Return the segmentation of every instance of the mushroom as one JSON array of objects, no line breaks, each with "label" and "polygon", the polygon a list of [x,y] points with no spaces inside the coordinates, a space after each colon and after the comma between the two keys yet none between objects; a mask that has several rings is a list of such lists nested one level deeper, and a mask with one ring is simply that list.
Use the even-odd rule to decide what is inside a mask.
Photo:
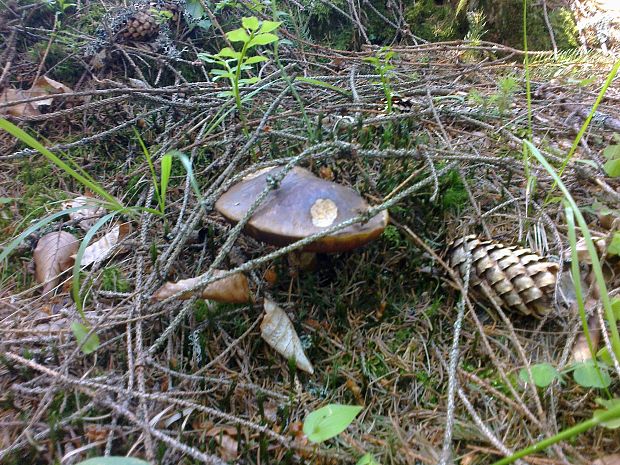
[{"label": "mushroom", "polygon": [[[244,229],[247,234],[257,239],[276,246],[284,246],[325,230],[327,228],[363,214],[370,208],[367,202],[353,189],[318,178],[304,168],[294,167],[282,180],[277,188],[271,191],[246,224]],[[305,252],[334,253],[348,251],[364,245],[378,237],[388,224],[388,211],[383,211],[363,223],[357,223],[318,239],[304,248]],[[268,176],[277,168],[271,168],[246,177],[240,182],[234,185],[217,200],[215,207],[229,222],[236,223],[243,218],[257,197],[266,188]]]}]

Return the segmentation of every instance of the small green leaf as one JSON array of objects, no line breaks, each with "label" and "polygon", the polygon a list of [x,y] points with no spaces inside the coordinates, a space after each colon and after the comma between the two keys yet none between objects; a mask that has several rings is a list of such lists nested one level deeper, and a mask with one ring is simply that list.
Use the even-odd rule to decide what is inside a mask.
[{"label": "small green leaf", "polygon": [[611,357],[607,348],[608,347],[602,347],[597,353],[597,357],[601,362],[606,364],[608,365],[612,365],[613,361]]},{"label": "small green leaf", "polygon": [[257,63],[266,61],[268,60],[267,57],[261,55],[257,55],[248,58],[243,62],[244,64],[249,65]]},{"label": "small green leaf", "polygon": [[356,463],[356,465],[381,465],[375,459],[373,455],[369,453],[367,453],[359,459]]},{"label": "small green leaf", "polygon": [[200,53],[196,55],[199,59],[207,63],[220,63],[223,61],[219,59],[214,55],[209,54],[205,53]]},{"label": "small green leaf", "polygon": [[242,18],[242,26],[247,29],[251,31],[255,31],[258,29],[259,25],[259,20],[255,17],[246,17]]},{"label": "small green leaf", "polygon": [[0,205],[3,204],[8,204],[19,199],[16,198],[6,197],[0,197]]},{"label": "small green leaf", "polygon": [[609,160],[615,160],[620,159],[620,145],[613,145],[613,144],[606,147],[603,151],[603,155]]},{"label": "small green leaf", "polygon": [[252,39],[248,45],[248,47],[252,47],[258,45],[266,45],[278,41],[278,36],[274,34],[270,33],[262,33],[257,35]]},{"label": "small green leaf", "polygon": [[230,31],[226,35],[227,37],[230,41],[235,42],[247,42],[250,40],[250,36],[247,33],[245,29],[241,28]]},{"label": "small green leaf", "polygon": [[620,297],[614,297],[611,301],[611,305],[614,315],[617,320],[620,320]]},{"label": "small green leaf", "polygon": [[579,159],[575,159],[574,162],[577,163],[583,164],[589,166],[594,169],[598,169],[599,165],[595,162],[592,160],[582,159],[584,160]]},{"label": "small green leaf", "polygon": [[[557,369],[548,363],[540,363],[542,364],[537,364],[530,367],[534,384],[539,387],[543,388],[548,386],[555,380],[560,378],[560,374]],[[519,373],[519,379],[525,383],[529,383],[529,377],[526,369],[522,368]]]},{"label": "small green leaf", "polygon": [[162,157],[161,162],[161,191],[160,191],[162,206],[162,214],[165,204],[165,198],[170,177],[172,165],[172,155],[168,153]]},{"label": "small green leaf", "polygon": [[210,28],[212,24],[213,23],[209,20],[207,19],[203,19],[194,24],[204,31],[208,31]]},{"label": "small green leaf", "polygon": [[191,160],[184,153],[177,150],[173,150],[169,152],[172,156],[176,156],[181,162],[183,166],[190,178],[190,182],[197,198],[201,200],[202,196],[197,180],[194,175]]},{"label": "small green leaf", "polygon": [[587,388],[591,387],[598,388],[606,388],[611,384],[611,380],[610,376],[604,368],[599,363],[600,374],[593,362],[590,360],[578,363],[574,365],[573,379],[580,385]]},{"label": "small green leaf", "polygon": [[[616,255],[616,256],[620,255],[620,232],[615,232],[611,242],[606,252],[610,255]],[[618,300],[620,299],[616,299],[614,300]]]},{"label": "small green leaf", "polygon": [[219,57],[225,57],[238,59],[241,57],[241,53],[236,51],[229,47],[225,47],[216,55]]},{"label": "small green leaf", "polygon": [[260,78],[256,77],[251,77],[253,78],[248,78],[240,79],[239,82],[241,84],[245,84],[247,85],[254,84],[260,81]]},{"label": "small green leaf", "polygon": [[185,5],[184,13],[188,15],[195,20],[199,20],[205,15],[205,11],[201,4],[199,0],[188,0]]},{"label": "small green leaf", "polygon": [[359,406],[351,406],[335,404],[329,404],[309,414],[304,421],[303,430],[310,441],[317,443],[323,442],[328,439],[335,437],[347,428],[358,414],[362,411],[363,407]]},{"label": "small green leaf", "polygon": [[[595,418],[600,415],[606,413],[611,409],[616,408],[620,406],[620,398],[614,398],[608,400],[599,398],[595,400],[598,404],[604,407],[604,409],[598,409],[594,410],[593,418]],[[603,421],[602,424],[606,427],[610,429],[615,429],[620,428],[620,417],[611,420]]]},{"label": "small green leaf", "polygon": [[263,21],[259,32],[262,33],[266,33],[271,32],[278,28],[282,23],[281,22],[267,21]]},{"label": "small green leaf", "polygon": [[380,60],[376,57],[373,56],[369,57],[365,57],[364,56],[363,61],[374,65],[375,66],[379,66],[380,64]]},{"label": "small green leaf", "polygon": [[130,457],[114,456],[110,456],[106,457],[94,457],[78,463],[77,465],[149,465],[149,463],[143,460],[135,458]]},{"label": "small green leaf", "polygon": [[95,333],[88,335],[90,328],[81,323],[77,321],[71,322],[71,328],[74,335],[84,354],[89,354],[97,350],[99,346],[100,342],[97,334]]},{"label": "small green leaf", "polygon": [[614,159],[606,162],[603,166],[604,169],[606,173],[609,177],[616,177],[620,176],[620,159]]},{"label": "small green leaf", "polygon": [[214,69],[210,71],[210,74],[221,77],[232,77],[235,75],[231,72],[226,70],[216,69]]}]

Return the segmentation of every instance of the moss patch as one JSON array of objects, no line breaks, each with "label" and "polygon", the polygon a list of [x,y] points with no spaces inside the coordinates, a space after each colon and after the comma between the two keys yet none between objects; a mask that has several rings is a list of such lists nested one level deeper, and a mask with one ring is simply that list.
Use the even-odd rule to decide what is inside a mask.
[{"label": "moss patch", "polygon": [[[481,6],[485,14],[489,28],[489,34],[484,38],[518,48],[523,48],[523,0],[482,0]],[[542,6],[535,6],[530,3],[527,7],[527,26],[528,46],[529,50],[552,50],[552,45],[548,29],[545,20]],[[578,42],[575,23],[569,10],[565,8],[558,8],[549,12],[549,19],[553,29],[558,48],[563,49],[576,47]]]},{"label": "moss patch", "polygon": [[405,17],[413,34],[422,38],[430,41],[455,39],[464,35],[466,31],[466,23],[462,17],[455,18],[455,10],[449,2],[438,2],[435,0],[422,0],[412,3],[414,4],[405,10]]}]

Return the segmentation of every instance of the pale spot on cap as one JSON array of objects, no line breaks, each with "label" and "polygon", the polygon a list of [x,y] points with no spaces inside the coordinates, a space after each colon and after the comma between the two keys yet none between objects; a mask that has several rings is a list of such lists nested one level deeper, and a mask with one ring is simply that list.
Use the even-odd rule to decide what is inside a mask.
[{"label": "pale spot on cap", "polygon": [[311,216],[313,225],[316,227],[327,227],[333,224],[338,215],[338,209],[334,201],[330,199],[317,199],[310,209]]}]

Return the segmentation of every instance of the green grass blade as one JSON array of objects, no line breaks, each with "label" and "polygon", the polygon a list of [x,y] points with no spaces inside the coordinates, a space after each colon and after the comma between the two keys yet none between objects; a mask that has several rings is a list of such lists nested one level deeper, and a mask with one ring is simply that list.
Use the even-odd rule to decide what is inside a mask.
[{"label": "green grass blade", "polygon": [[160,191],[162,199],[162,207],[161,205],[162,214],[164,213],[165,205],[166,194],[168,186],[171,173],[173,156],[169,152],[162,157],[160,165],[161,169],[161,189]]},{"label": "green grass blade", "polygon": [[79,173],[65,162],[46,148],[39,142],[20,128],[5,119],[0,119],[0,127],[8,132],[12,135],[39,152],[58,167],[64,171],[93,192],[109,202],[113,209],[122,209],[123,207],[119,200],[110,194],[98,183]]},{"label": "green grass blade", "polygon": [[511,455],[493,463],[492,465],[508,465],[526,456],[543,450],[561,441],[568,440],[598,425],[620,417],[620,405],[619,405],[603,413],[594,416],[590,419],[580,423],[553,436],[537,443],[527,448],[518,451]]},{"label": "green grass blade", "polygon": [[620,336],[618,332],[617,324],[610,300],[604,277],[603,276],[600,262],[586,222],[577,205],[558,174],[535,146],[530,141],[523,141],[531,152],[552,177],[557,185],[560,189],[573,212],[577,220],[592,261],[592,268],[603,305],[610,332],[612,348],[615,354],[620,354]]},{"label": "green grass blade", "polygon": [[[604,84],[600,91],[590,112],[579,131],[568,153],[563,162],[559,171],[559,175],[562,175],[566,167],[574,155],[579,144],[597,110],[609,87],[613,81],[620,68],[620,59],[614,65],[612,69],[608,75]],[[550,195],[556,186],[555,183],[550,193]]]},{"label": "green grass blade", "polygon": [[134,127],[134,132],[136,136],[144,154],[151,173],[152,179],[153,184],[155,192],[155,196],[161,213],[163,214],[163,202],[159,188],[159,185],[153,163],[150,153],[148,149],[144,143],[137,130]]},{"label": "green grass blade", "polygon": [[76,212],[87,207],[83,206],[81,207],[76,207],[60,211],[40,220],[33,225],[29,227],[9,243],[0,254],[0,262],[6,259],[19,245],[23,240],[31,234],[60,217],[72,212]]},{"label": "green grass blade", "polygon": [[177,150],[169,152],[169,154],[178,158],[181,162],[183,166],[190,178],[190,183],[198,199],[202,199],[202,194],[200,188],[196,179],[194,175],[191,160],[183,153]]},{"label": "green grass blade", "polygon": [[91,240],[103,225],[119,213],[116,212],[112,212],[99,219],[86,234],[80,244],[73,267],[72,274],[72,292],[77,309],[84,322],[87,322],[83,310],[83,302],[79,293],[80,289],[79,274],[81,265],[81,261],[85,251]]},{"label": "green grass blade", "polygon": [[596,355],[589,330],[585,310],[585,304],[581,284],[579,264],[579,259],[577,253],[577,243],[575,219],[574,216],[575,214],[569,203],[565,201],[565,208],[568,230],[568,234],[571,251],[571,275],[577,300],[578,310],[584,333],[592,359],[593,364],[600,381],[604,386],[603,377]]}]

